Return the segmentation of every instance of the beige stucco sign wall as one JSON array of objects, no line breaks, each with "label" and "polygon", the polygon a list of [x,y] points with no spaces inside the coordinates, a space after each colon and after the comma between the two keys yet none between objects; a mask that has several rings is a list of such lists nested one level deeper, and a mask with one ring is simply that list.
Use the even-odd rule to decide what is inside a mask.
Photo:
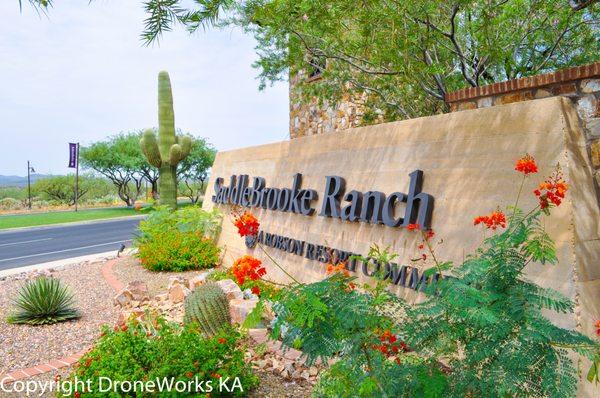
[{"label": "beige stucco sign wall", "polygon": [[[460,112],[360,128],[219,153],[214,164],[204,203],[205,210],[216,206],[226,215],[219,243],[226,248],[225,265],[230,266],[238,256],[248,253],[262,259],[271,278],[286,282],[286,276],[273,266],[259,248],[248,249],[231,222],[231,205],[213,204],[215,178],[222,177],[227,186],[231,175],[248,175],[251,183],[253,177],[263,177],[267,187],[290,188],[296,172],[302,174],[301,188],[315,190],[319,197],[313,202],[314,214],[308,215],[257,208],[251,210],[260,219],[262,231],[364,255],[372,243],[391,247],[399,256],[396,263],[409,265],[417,250],[418,235],[403,228],[349,221],[319,216],[327,176],[339,176],[345,179],[347,191],[380,191],[388,195],[394,192],[408,192],[410,172],[423,170],[423,191],[436,198],[431,221],[437,237],[444,240],[436,252],[440,258],[459,262],[479,245],[484,237],[482,227],[473,227],[473,218],[512,204],[518,192],[521,175],[513,170],[515,161],[527,152],[534,156],[541,170],[526,182],[521,206],[528,211],[537,203],[532,191],[560,162],[570,188],[565,202],[546,220],[547,231],[557,243],[558,265],[528,265],[529,277],[544,286],[555,288],[576,301],[578,313],[567,318],[554,319],[563,326],[579,328],[590,336],[594,334],[593,322],[600,318],[600,215],[580,122],[569,101],[562,98],[550,98],[490,108]],[[325,277],[325,264],[293,253],[269,248],[269,253],[301,281],[314,281]],[[398,288],[398,293],[408,298],[417,293],[410,289]],[[403,205],[399,204],[396,215],[403,215]]]}]

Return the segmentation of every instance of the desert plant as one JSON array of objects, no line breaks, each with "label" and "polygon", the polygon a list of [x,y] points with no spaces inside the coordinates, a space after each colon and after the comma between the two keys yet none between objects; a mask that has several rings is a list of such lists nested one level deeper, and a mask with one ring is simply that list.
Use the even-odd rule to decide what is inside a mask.
[{"label": "desert plant", "polygon": [[144,267],[156,271],[182,271],[194,269],[203,269],[213,267],[219,263],[220,249],[216,245],[215,240],[220,230],[221,216],[217,211],[207,212],[196,206],[189,206],[173,212],[167,206],[159,206],[140,224],[137,237],[134,242],[138,249],[137,256]]},{"label": "desert plant", "polygon": [[0,199],[0,210],[17,210],[22,208],[22,202],[16,199],[9,197],[5,197],[7,198]]},{"label": "desert plant", "polygon": [[184,303],[185,311],[184,323],[197,323],[203,334],[208,337],[213,336],[231,322],[229,310],[229,303],[226,295],[220,287],[216,283],[208,282],[197,287],[191,294],[187,296]]},{"label": "desert plant", "polygon": [[[417,247],[420,254],[410,261],[423,262],[424,276],[429,282],[423,288],[428,297],[417,305],[404,302],[385,291],[389,281],[379,280],[374,287],[365,285],[358,291],[344,263],[328,265],[328,272],[336,273],[323,281],[309,284],[297,283],[284,290],[279,301],[274,307],[276,314],[271,337],[281,338],[285,346],[292,347],[299,340],[308,361],[338,359],[320,378],[315,390],[316,396],[449,397],[570,397],[576,395],[579,372],[573,361],[578,353],[593,362],[586,376],[590,382],[598,381],[600,365],[600,345],[580,332],[559,327],[550,321],[548,313],[570,313],[574,311],[574,303],[555,290],[539,286],[526,279],[525,267],[547,267],[557,262],[554,244],[544,227],[552,208],[560,205],[569,189],[559,168],[533,191],[538,204],[526,214],[517,206],[528,175],[537,172],[535,160],[528,155],[518,161],[514,169],[524,174],[517,199],[506,215],[499,209],[473,220],[475,226],[482,225],[493,232],[475,253],[456,266],[449,262],[440,262],[435,252],[432,230],[423,231],[418,224],[410,224],[407,229],[423,235]],[[393,257],[386,251],[375,246],[368,255],[384,265]],[[600,321],[597,325],[600,336]]]},{"label": "desert plant", "polygon": [[177,164],[187,157],[190,152],[192,145],[192,138],[186,135],[180,136],[176,135],[174,121],[173,99],[169,74],[165,71],[160,71],[158,79],[158,102],[159,118],[158,141],[152,128],[145,130],[140,141],[140,145],[144,154],[151,165],[159,169],[159,188],[160,204],[168,206],[173,209],[177,208]]},{"label": "desert plant", "polygon": [[43,277],[40,277],[27,282],[20,290],[17,297],[14,301],[16,311],[7,318],[8,323],[37,325],[52,324],[80,317],[79,311],[74,308],[74,301],[73,296],[67,287],[63,285],[59,279]]},{"label": "desert plant", "polygon": [[[161,318],[150,318],[140,321],[132,321],[111,329],[105,326],[102,335],[91,350],[83,356],[68,378],[72,383],[74,391],[63,391],[57,395],[63,397],[79,396],[84,397],[179,397],[183,396],[240,397],[248,396],[249,391],[258,384],[258,378],[253,374],[251,366],[244,358],[244,348],[241,344],[241,334],[231,327],[224,328],[216,335],[210,338],[203,336],[194,325],[180,325],[168,322]],[[123,385],[115,383],[115,391],[106,392],[100,389],[107,384],[102,378],[118,381],[141,381],[156,382],[154,391],[147,390],[141,391],[141,387],[136,390],[128,389]],[[175,382],[188,386],[180,391],[173,388]],[[227,385],[228,389],[220,388],[221,381]],[[233,387],[236,377],[240,386]]]}]

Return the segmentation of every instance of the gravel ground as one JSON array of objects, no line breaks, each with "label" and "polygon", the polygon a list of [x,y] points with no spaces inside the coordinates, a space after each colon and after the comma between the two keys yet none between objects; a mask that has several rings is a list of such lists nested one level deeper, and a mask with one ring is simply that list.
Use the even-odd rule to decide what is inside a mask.
[{"label": "gravel ground", "polygon": [[166,292],[170,276],[181,276],[189,279],[196,275],[197,275],[207,270],[190,271],[184,272],[158,272],[150,271],[141,266],[137,258],[131,256],[127,256],[117,263],[113,269],[114,275],[125,284],[137,280],[143,281],[147,284],[150,295],[152,296]]},{"label": "gravel ground", "polygon": [[6,318],[12,310],[11,301],[25,281],[17,276],[8,277],[0,282],[0,374],[16,369],[34,366],[52,359],[68,356],[89,346],[95,341],[101,325],[114,323],[118,317],[118,313],[111,302],[115,292],[105,281],[100,272],[103,261],[91,263],[85,262],[69,266],[63,269],[52,272],[53,276],[61,279],[65,284],[69,286],[74,294],[77,308],[83,313],[81,319],[50,325],[39,326],[19,325],[11,325],[6,322]]},{"label": "gravel ground", "polygon": [[267,371],[257,371],[256,373],[260,379],[260,384],[257,389],[256,389],[249,394],[250,398],[306,398],[310,397],[313,388],[310,384],[305,382],[291,381],[287,380],[282,377]]}]

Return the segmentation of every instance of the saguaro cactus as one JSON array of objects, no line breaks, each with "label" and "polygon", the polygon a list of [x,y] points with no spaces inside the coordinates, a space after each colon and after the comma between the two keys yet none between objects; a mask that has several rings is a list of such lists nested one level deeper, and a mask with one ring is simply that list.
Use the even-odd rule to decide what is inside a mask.
[{"label": "saguaro cactus", "polygon": [[159,204],[168,205],[175,210],[177,206],[177,181],[176,172],[177,164],[190,154],[192,141],[190,136],[177,136],[175,132],[173,101],[169,74],[165,71],[160,71],[158,78],[158,117],[159,121],[158,140],[152,129],[145,130],[140,141],[141,148],[149,163],[159,169]]}]

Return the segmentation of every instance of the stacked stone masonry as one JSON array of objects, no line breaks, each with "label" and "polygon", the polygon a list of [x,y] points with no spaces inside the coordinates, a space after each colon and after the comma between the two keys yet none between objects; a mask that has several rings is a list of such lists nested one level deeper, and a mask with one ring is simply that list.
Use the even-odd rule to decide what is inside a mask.
[{"label": "stacked stone masonry", "polygon": [[361,125],[364,112],[362,104],[365,98],[351,98],[350,95],[345,95],[342,100],[335,104],[325,101],[321,103],[315,98],[308,102],[303,101],[302,97],[297,88],[297,83],[304,79],[315,81],[321,77],[308,78],[302,70],[297,74],[290,77],[290,88],[289,92],[290,102],[290,122],[289,129],[291,138],[334,132],[360,126]]},{"label": "stacked stone masonry", "polygon": [[582,121],[586,138],[588,152],[594,170],[596,189],[600,197],[600,62],[561,70],[555,72],[497,83],[486,86],[463,89],[446,95],[446,101],[450,106],[452,112],[486,107],[555,96],[562,96],[570,99],[574,104]]}]

